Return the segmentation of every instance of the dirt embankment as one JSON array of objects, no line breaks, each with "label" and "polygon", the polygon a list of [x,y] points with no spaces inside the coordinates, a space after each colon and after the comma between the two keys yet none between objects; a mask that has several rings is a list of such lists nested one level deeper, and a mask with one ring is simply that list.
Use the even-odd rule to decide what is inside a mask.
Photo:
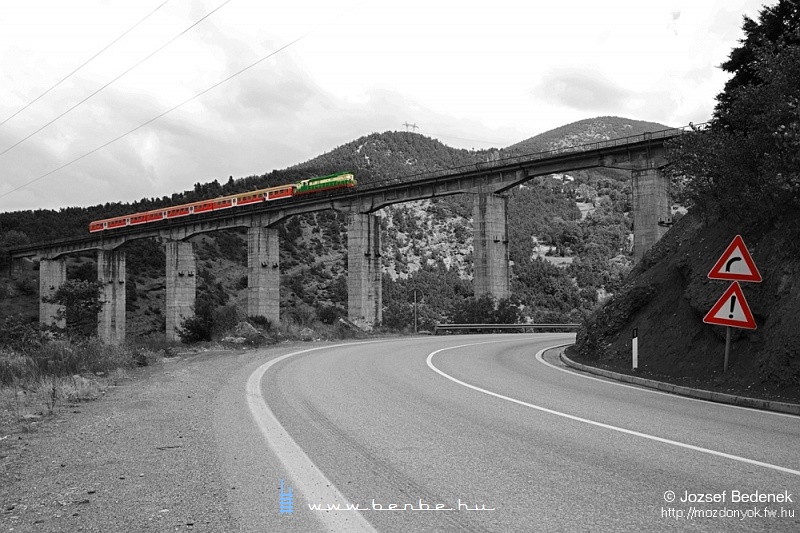
[{"label": "dirt embankment", "polygon": [[[632,273],[625,287],[586,323],[570,356],[581,362],[631,374],[631,341],[633,329],[638,329],[639,349],[639,374],[691,386],[800,403],[800,213],[768,225],[750,226],[732,219],[707,221],[692,212],[679,221],[645,257]],[[726,327],[703,324],[702,319],[731,283],[707,279],[707,274],[737,233],[741,234],[763,279],[762,283],[741,283],[745,297],[755,317],[757,330],[733,329],[728,373],[723,371]]]}]

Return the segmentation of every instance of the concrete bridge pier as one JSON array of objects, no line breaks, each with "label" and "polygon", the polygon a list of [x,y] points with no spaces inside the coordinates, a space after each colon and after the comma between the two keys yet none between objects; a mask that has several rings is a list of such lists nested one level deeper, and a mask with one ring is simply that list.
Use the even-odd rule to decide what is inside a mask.
[{"label": "concrete bridge pier", "polygon": [[361,327],[369,329],[382,322],[382,298],[380,240],[380,218],[374,215],[351,212],[348,216],[348,275],[347,279],[348,297],[348,319]]},{"label": "concrete bridge pier", "polygon": [[8,275],[13,279],[17,279],[17,274],[23,270],[23,258],[12,258],[9,264],[8,271]]},{"label": "concrete bridge pier", "polygon": [[248,316],[262,316],[268,319],[273,325],[278,326],[280,318],[279,306],[280,302],[279,234],[277,229],[265,227],[259,225],[248,227]]},{"label": "concrete bridge pier", "polygon": [[63,306],[57,304],[45,303],[44,299],[53,295],[66,280],[67,276],[66,261],[63,259],[58,259],[40,258],[39,278],[40,316],[39,322],[45,325],[54,325],[61,328],[66,327],[66,319],[58,319],[58,312],[64,310]]},{"label": "concrete bridge pier", "polygon": [[97,261],[98,280],[103,284],[102,289],[103,308],[98,314],[98,336],[104,343],[120,345],[124,343],[126,332],[126,259],[124,251],[98,250]]},{"label": "concrete bridge pier", "polygon": [[507,232],[507,197],[486,193],[477,193],[475,197],[473,208],[473,234],[474,292],[475,298],[488,294],[498,299],[504,299],[510,297],[509,266],[509,250]]},{"label": "concrete bridge pier", "polygon": [[639,262],[643,256],[668,230],[672,219],[669,198],[669,180],[663,174],[660,168],[632,169],[632,182],[634,229],[634,261]]},{"label": "concrete bridge pier", "polygon": [[194,308],[196,295],[196,273],[194,248],[193,243],[181,241],[167,241],[166,246],[166,340],[171,341],[181,341],[178,331],[185,320],[194,316],[195,312]]}]

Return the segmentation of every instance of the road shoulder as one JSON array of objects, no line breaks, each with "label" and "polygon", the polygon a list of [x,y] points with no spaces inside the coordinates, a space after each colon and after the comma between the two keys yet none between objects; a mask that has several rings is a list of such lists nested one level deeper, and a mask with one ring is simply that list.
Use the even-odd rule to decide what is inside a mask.
[{"label": "road shoulder", "polygon": [[565,353],[566,346],[558,349],[558,357],[566,366],[579,371],[589,373],[622,382],[698,399],[739,406],[778,412],[796,415],[800,415],[800,405],[792,403],[775,401],[688,387],[599,368],[573,361]]}]

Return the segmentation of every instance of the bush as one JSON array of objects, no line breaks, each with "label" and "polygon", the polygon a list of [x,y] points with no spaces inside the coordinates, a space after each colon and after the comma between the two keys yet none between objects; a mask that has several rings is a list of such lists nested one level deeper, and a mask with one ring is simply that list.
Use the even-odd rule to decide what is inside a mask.
[{"label": "bush", "polygon": [[266,332],[273,330],[273,325],[271,321],[267,318],[260,315],[248,317],[248,321],[253,325],[258,328],[260,328]]},{"label": "bush", "polygon": [[337,322],[340,317],[346,316],[345,310],[337,306],[323,305],[317,306],[316,314],[319,320],[325,324],[331,325]]},{"label": "bush", "polygon": [[178,329],[178,333],[183,343],[189,344],[206,341],[211,341],[214,327],[214,309],[215,303],[212,299],[205,297],[201,297],[196,300],[195,311],[195,315],[184,320]]},{"label": "bush", "polygon": [[26,277],[16,281],[15,286],[18,292],[23,295],[28,296],[34,295],[37,291],[35,284],[31,278]]},{"label": "bush", "polygon": [[208,341],[212,340],[212,330],[213,322],[210,316],[196,315],[195,316],[185,319],[178,330],[178,334],[184,344],[191,344],[199,342]]},{"label": "bush", "polygon": [[237,327],[238,324],[244,320],[243,313],[240,312],[238,307],[234,304],[230,304],[215,310],[213,314],[212,328],[214,338],[218,338]]},{"label": "bush", "polygon": [[316,319],[316,313],[314,309],[308,305],[300,301],[299,303],[287,310],[287,317],[294,323],[303,328],[312,326]]},{"label": "bush", "polygon": [[43,331],[36,317],[25,317],[22,315],[13,315],[5,318],[0,329],[0,347],[6,347],[12,350],[23,352],[37,350],[49,336],[47,332]]},{"label": "bush", "polygon": [[35,379],[39,372],[35,361],[31,358],[27,356],[13,351],[0,349],[0,385],[10,385],[16,382],[25,381]]}]

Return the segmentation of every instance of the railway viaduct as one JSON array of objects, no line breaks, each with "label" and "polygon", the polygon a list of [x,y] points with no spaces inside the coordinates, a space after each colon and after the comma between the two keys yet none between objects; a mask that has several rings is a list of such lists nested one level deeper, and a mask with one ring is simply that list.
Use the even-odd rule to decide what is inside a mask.
[{"label": "railway viaduct", "polygon": [[[186,318],[193,316],[196,284],[195,253],[189,238],[198,234],[233,228],[248,228],[248,316],[263,316],[274,322],[279,320],[279,243],[277,225],[294,215],[329,209],[348,212],[348,318],[357,324],[367,326],[381,322],[382,308],[379,217],[373,213],[392,204],[456,194],[470,193],[474,195],[473,222],[474,291],[476,295],[490,294],[498,298],[510,296],[506,204],[504,192],[537,176],[601,167],[631,170],[632,177],[634,232],[634,256],[637,261],[667,230],[671,217],[667,180],[660,171],[666,164],[664,142],[686,131],[680,128],[506,159],[428,174],[409,181],[394,180],[359,186],[356,190],[328,195],[311,195],[284,202],[266,203],[109,231],[84,237],[30,245],[12,250],[12,270],[19,260],[26,257],[40,259],[40,298],[50,295],[66,280],[66,256],[76,252],[97,251],[98,278],[103,284],[103,308],[98,317],[98,337],[109,343],[123,343],[125,338],[125,295],[126,261],[121,246],[130,240],[158,237],[166,241],[166,335],[169,340],[178,340],[178,328]],[[57,306],[40,302],[40,323],[56,324]]]}]

